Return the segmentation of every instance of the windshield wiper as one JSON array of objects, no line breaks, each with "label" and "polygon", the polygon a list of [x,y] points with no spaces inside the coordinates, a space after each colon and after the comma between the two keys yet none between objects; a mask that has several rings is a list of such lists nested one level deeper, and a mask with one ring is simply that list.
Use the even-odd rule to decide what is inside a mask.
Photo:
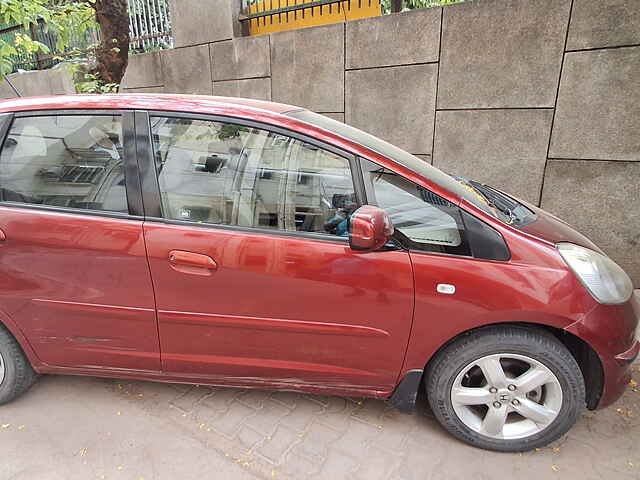
[{"label": "windshield wiper", "polygon": [[453,176],[454,179],[463,184],[474,191],[478,196],[482,198],[487,205],[492,209],[499,212],[507,218],[506,222],[510,224],[513,223],[517,223],[521,220],[513,211],[513,207],[517,207],[517,204],[509,204],[500,196],[496,195],[492,190],[477,182],[458,176]]},{"label": "windshield wiper", "polygon": [[509,220],[508,223],[518,223],[522,220],[513,212],[513,207],[517,207],[517,204],[509,201],[501,196],[497,195],[489,188],[477,182],[469,181],[470,186],[484,197],[491,206],[507,216]]}]

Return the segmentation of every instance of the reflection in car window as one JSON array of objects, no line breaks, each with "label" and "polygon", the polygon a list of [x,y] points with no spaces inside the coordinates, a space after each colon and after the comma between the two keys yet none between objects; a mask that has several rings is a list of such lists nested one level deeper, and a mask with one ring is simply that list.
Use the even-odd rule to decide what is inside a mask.
[{"label": "reflection in car window", "polygon": [[60,115],[17,118],[13,123],[0,155],[0,197],[1,201],[128,213],[122,149],[122,133],[120,117],[107,115]]},{"label": "reflection in car window", "polygon": [[155,156],[164,218],[218,224],[331,234],[343,236],[347,234],[347,219],[356,207],[353,183],[348,160],[304,142],[284,135],[255,128],[210,121],[180,118],[152,117],[151,122]]},{"label": "reflection in car window", "polygon": [[369,161],[362,160],[368,177],[367,186],[369,201],[372,202],[372,196],[377,205],[388,213],[396,230],[399,231],[411,248],[461,255],[472,255],[465,237],[464,226],[459,208],[450,202],[426,189],[413,183],[402,177]]},{"label": "reflection in car window", "polygon": [[487,213],[495,215],[495,212],[483,197],[474,193],[445,173],[413,155],[372,135],[323,115],[303,109],[295,109],[285,114],[312,125],[326,130],[353,142],[363,146],[388,158],[395,162],[408,168],[434,183],[470,202]]}]

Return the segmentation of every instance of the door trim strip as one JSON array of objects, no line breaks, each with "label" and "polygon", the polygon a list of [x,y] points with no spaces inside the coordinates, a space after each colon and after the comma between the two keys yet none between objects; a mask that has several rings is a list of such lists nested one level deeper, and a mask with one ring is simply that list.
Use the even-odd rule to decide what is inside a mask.
[{"label": "door trim strip", "polygon": [[304,333],[311,334],[351,336],[374,338],[386,338],[390,336],[388,331],[376,328],[358,325],[317,322],[259,317],[229,315],[163,310],[158,310],[158,319],[160,324],[165,323],[191,325],[202,325],[210,327],[231,328],[239,328],[257,330],[273,330],[288,333]]}]

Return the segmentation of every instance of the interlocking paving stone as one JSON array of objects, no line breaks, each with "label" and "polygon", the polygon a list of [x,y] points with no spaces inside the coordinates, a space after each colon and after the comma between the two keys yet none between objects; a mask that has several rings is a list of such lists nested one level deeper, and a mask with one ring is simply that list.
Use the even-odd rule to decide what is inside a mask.
[{"label": "interlocking paving stone", "polygon": [[247,422],[251,426],[258,431],[266,435],[272,435],[277,427],[281,419],[289,413],[289,409],[281,405],[274,402],[270,402],[259,410],[257,415],[251,417]]},{"label": "interlocking paving stone", "polygon": [[347,422],[353,411],[357,409],[357,404],[346,398],[336,397],[329,397],[327,403],[326,401],[327,409],[319,419],[322,423],[339,431],[344,431],[348,426]]},{"label": "interlocking paving stone", "polygon": [[256,414],[255,410],[238,402],[234,402],[229,408],[224,416],[220,417],[210,425],[218,432],[229,438],[235,437],[238,432],[248,418]]},{"label": "interlocking paving stone", "polygon": [[281,424],[298,431],[302,431],[316,418],[324,411],[325,407],[304,397],[299,397],[294,410],[288,415],[281,419]]},{"label": "interlocking paving stone", "polygon": [[177,408],[184,413],[190,413],[195,407],[198,403],[211,394],[211,392],[205,389],[201,389],[197,387],[193,387],[184,393],[177,396],[171,403],[172,406]]},{"label": "interlocking paving stone", "polygon": [[238,401],[252,408],[258,409],[263,407],[265,400],[269,399],[271,392],[262,390],[253,389],[241,394],[237,397]]},{"label": "interlocking paving stone", "polygon": [[354,479],[361,480],[381,480],[388,479],[391,474],[398,468],[402,460],[402,457],[389,452],[381,448],[374,447],[369,450],[369,455],[366,461],[360,458],[360,465],[354,475]]},{"label": "interlocking paving stone", "polygon": [[272,436],[267,437],[258,450],[259,453],[269,461],[275,464],[279,464],[283,463],[285,454],[295,445],[301,441],[301,437],[293,431],[285,427],[280,426]]},{"label": "interlocking paving stone", "polygon": [[248,426],[242,426],[237,436],[237,440],[242,446],[246,451],[247,455],[251,453],[262,443],[266,440],[265,436]]},{"label": "interlocking paving stone", "polygon": [[373,441],[381,432],[381,428],[360,422],[356,420],[351,420],[346,423],[346,433],[330,446],[331,452],[339,451],[357,458],[362,452],[367,450]]},{"label": "interlocking paving stone", "polygon": [[340,434],[333,429],[324,425],[314,422],[305,434],[300,444],[297,444],[296,451],[306,457],[312,459],[319,461],[327,456],[329,447],[331,445],[340,437]]},{"label": "interlocking paving stone", "polygon": [[[319,479],[384,480],[459,480],[510,477],[526,480],[557,477],[566,480],[640,480],[640,392],[629,389],[614,407],[598,412],[586,412],[567,436],[548,447],[521,454],[502,454],[479,450],[459,442],[441,428],[427,409],[424,398],[419,398],[419,412],[414,415],[402,414],[381,401],[238,389],[211,388],[87,378],[45,377],[26,396],[0,409],[0,423],[25,424],[26,430],[0,429],[0,450],[7,452],[6,461],[0,462],[0,478],[62,478],[70,480],[106,477],[115,479],[116,465],[124,465],[123,476],[173,480],[177,478],[271,479],[294,480]],[[181,457],[168,460],[166,450],[157,445],[168,445]],[[636,381],[640,380],[640,364],[633,368]],[[162,432],[160,437],[149,436],[147,431]],[[77,452],[84,448],[90,453],[80,457]],[[178,447],[188,441],[189,448]]]},{"label": "interlocking paving stone", "polygon": [[352,479],[358,465],[356,461],[340,452],[337,452],[327,459],[323,466],[322,470],[318,473],[316,477],[319,478],[336,480],[347,479]]}]

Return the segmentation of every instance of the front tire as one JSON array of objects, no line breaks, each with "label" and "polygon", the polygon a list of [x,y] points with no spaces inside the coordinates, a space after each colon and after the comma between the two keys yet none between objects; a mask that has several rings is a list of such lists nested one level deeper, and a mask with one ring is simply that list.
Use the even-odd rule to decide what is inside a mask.
[{"label": "front tire", "polygon": [[456,437],[472,445],[491,450],[510,452],[525,451],[546,445],[562,436],[573,426],[585,406],[585,385],[579,366],[567,348],[551,334],[543,330],[514,326],[484,328],[463,336],[451,343],[438,353],[427,369],[425,384],[430,405],[436,417],[443,427]]},{"label": "front tire", "polygon": [[24,393],[31,387],[38,377],[25,355],[20,346],[8,330],[0,324],[0,405],[7,403]]}]

